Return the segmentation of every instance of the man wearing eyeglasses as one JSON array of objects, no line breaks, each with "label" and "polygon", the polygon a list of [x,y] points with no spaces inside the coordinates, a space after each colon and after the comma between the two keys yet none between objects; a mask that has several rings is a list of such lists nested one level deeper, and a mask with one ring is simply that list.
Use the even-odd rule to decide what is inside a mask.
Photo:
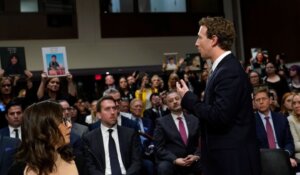
[{"label": "man wearing eyeglasses", "polygon": [[16,101],[12,101],[6,105],[5,117],[8,123],[8,126],[0,130],[0,135],[5,136],[11,137],[12,138],[16,138],[21,140],[21,125],[23,117],[23,112],[21,103],[20,103]]},{"label": "man wearing eyeglasses", "polygon": [[[79,138],[81,137],[89,131],[88,127],[75,122],[72,122],[71,137],[71,144],[72,144],[74,140],[72,138],[72,133],[73,133],[80,137]],[[59,103],[62,107],[63,109],[63,114],[64,118],[69,119],[67,120],[72,121],[71,115],[70,114],[71,108],[69,104],[66,100],[63,100],[59,101]]]}]

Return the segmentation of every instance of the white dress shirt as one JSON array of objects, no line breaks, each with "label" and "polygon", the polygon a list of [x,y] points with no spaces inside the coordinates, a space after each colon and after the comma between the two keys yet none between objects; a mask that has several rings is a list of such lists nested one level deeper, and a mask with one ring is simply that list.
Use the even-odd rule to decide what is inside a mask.
[{"label": "white dress shirt", "polygon": [[111,168],[110,161],[108,141],[109,141],[109,134],[108,129],[113,129],[112,136],[116,144],[116,146],[118,157],[119,162],[122,174],[126,174],[126,170],[124,165],[122,159],[121,155],[119,142],[118,135],[117,125],[115,125],[111,128],[109,128],[101,124],[101,128],[103,141],[105,154],[105,175],[111,175]]},{"label": "white dress shirt", "polygon": [[215,70],[218,65],[224,58],[225,57],[231,53],[231,51],[227,51],[225,52],[218,57],[213,63],[212,68],[212,72]]},{"label": "white dress shirt", "polygon": [[[273,121],[270,110],[269,113],[267,116],[269,117],[269,121],[271,125],[273,132],[275,140],[276,148],[279,149],[280,148],[278,144],[276,135],[274,127]],[[265,115],[259,112],[258,113],[261,118],[261,119],[263,122],[265,129],[266,131],[266,121],[265,117],[267,117]]]},{"label": "white dress shirt", "polygon": [[13,130],[18,129],[19,138],[21,141],[21,135],[22,137],[21,132],[21,127],[19,127],[15,128],[9,125],[8,127],[9,129],[9,134],[11,138],[16,138],[16,132]]},{"label": "white dress shirt", "polygon": [[179,120],[176,118],[181,117],[182,119],[180,120],[182,120],[186,131],[187,139],[188,137],[188,133],[189,135],[187,124],[184,116],[182,112],[179,116],[172,113],[171,114],[173,119],[175,123],[178,130],[179,132]]}]

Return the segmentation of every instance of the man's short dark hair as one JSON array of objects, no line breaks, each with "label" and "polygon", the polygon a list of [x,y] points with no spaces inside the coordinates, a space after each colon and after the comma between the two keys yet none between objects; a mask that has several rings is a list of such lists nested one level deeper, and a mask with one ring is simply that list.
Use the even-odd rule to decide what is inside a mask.
[{"label": "man's short dark hair", "polygon": [[106,100],[110,100],[114,102],[116,101],[112,98],[114,97],[108,96],[103,96],[103,97],[99,99],[96,106],[96,110],[97,112],[101,112],[101,103]]},{"label": "man's short dark hair", "polygon": [[160,97],[159,93],[152,93],[150,96],[150,101],[152,101],[152,97],[155,96],[159,96]]},{"label": "man's short dark hair", "polygon": [[6,105],[5,110],[5,114],[8,114],[8,111],[11,107],[16,106],[20,106],[23,111],[23,104],[19,101],[21,100],[16,99],[11,101]]}]

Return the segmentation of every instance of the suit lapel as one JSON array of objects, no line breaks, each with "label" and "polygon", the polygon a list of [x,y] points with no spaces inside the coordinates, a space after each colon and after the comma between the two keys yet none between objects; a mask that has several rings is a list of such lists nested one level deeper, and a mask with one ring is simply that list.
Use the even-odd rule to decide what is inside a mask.
[{"label": "suit lapel", "polygon": [[104,165],[103,167],[105,167],[105,152],[104,147],[102,132],[100,127],[96,129],[98,129],[97,135],[99,136],[96,136],[100,139],[95,138],[96,142],[97,140],[97,144],[99,147],[100,148],[95,150],[97,155],[99,155],[96,157],[100,157],[100,163],[101,161],[102,165]]},{"label": "suit lapel", "polygon": [[258,129],[257,127],[258,131],[258,133],[262,134],[263,139],[265,143],[265,145],[268,149],[269,145],[268,142],[267,133],[265,127],[261,118],[259,114],[257,112],[256,114]]},{"label": "suit lapel", "polygon": [[193,124],[191,120],[191,118],[184,114],[184,115],[186,121],[188,133],[188,136],[187,145],[189,145],[190,139],[190,137],[192,133]]},{"label": "suit lapel", "polygon": [[275,116],[276,114],[272,112],[271,113],[272,118],[273,122],[273,126],[274,130],[275,134],[274,132],[276,138],[274,139],[276,139],[278,143],[277,143],[279,146],[280,135],[278,134],[282,133],[278,130],[280,130],[279,126],[283,124],[279,122],[281,121],[278,121],[276,117]]},{"label": "suit lapel", "polygon": [[179,131],[171,114],[168,115],[168,120],[167,122],[170,128],[170,131],[177,131],[173,134],[176,134],[177,139],[175,140],[178,140],[181,145],[185,146],[185,145],[182,139]]},{"label": "suit lapel", "polygon": [[116,143],[116,147],[117,146],[119,145],[121,154],[122,161],[124,165],[125,166],[126,166],[125,161],[125,155],[126,157],[125,153],[128,148],[126,147],[127,143],[126,145],[126,139],[128,139],[128,135],[127,137],[125,133],[124,135],[124,132],[120,131],[123,129],[119,126],[117,126],[118,131],[118,135],[119,143],[120,144]]}]

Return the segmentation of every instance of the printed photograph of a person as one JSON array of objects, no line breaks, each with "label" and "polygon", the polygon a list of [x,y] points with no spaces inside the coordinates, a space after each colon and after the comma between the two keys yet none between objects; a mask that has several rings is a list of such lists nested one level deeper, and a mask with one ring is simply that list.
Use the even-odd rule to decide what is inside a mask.
[{"label": "printed photograph of a person", "polygon": [[46,57],[48,64],[49,62],[48,67],[48,75],[64,75],[65,73],[65,68],[63,64],[63,55],[61,54],[47,54]]}]

